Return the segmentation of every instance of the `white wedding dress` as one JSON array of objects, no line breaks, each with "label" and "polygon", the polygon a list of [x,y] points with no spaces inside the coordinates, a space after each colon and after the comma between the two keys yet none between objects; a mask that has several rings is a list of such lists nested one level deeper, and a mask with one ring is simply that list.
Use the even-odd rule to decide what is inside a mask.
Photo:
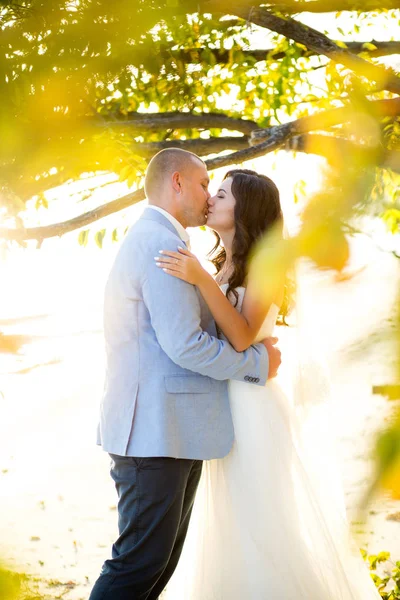
[{"label": "white wedding dress", "polygon": [[[270,381],[263,387],[239,381],[229,381],[229,390],[235,437],[234,445],[228,456],[205,462],[181,559],[161,599],[173,600],[380,600],[380,596],[351,537],[346,520],[344,505],[339,497],[333,498],[335,485],[321,486],[313,467],[307,468],[307,452],[302,445],[300,427],[294,410],[276,381]],[[280,309],[273,304],[259,334],[259,339],[271,336]],[[238,311],[242,305],[245,289],[239,287]]]}]

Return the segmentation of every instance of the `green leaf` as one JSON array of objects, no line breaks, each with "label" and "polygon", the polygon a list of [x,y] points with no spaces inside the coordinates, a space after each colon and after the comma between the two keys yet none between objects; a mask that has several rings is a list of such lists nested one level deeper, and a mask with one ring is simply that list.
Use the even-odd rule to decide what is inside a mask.
[{"label": "green leaf", "polygon": [[362,46],[363,49],[371,51],[377,50],[377,47],[373,44],[369,42],[365,42]]},{"label": "green leaf", "polygon": [[390,553],[386,551],[381,551],[377,556],[377,562],[384,562],[390,559]]},{"label": "green leaf", "polygon": [[48,209],[48,202],[43,193],[39,193],[35,204],[35,208],[38,209],[42,206],[47,209]]},{"label": "green leaf", "polygon": [[81,246],[86,247],[88,240],[89,234],[89,230],[87,229],[80,231],[80,232],[78,236],[78,242]]},{"label": "green leaf", "polygon": [[137,180],[137,174],[135,170],[132,170],[127,180],[127,184],[129,188],[133,186],[133,185]]},{"label": "green leaf", "polygon": [[119,181],[121,182],[125,181],[128,177],[131,171],[131,166],[129,165],[125,165],[121,170],[119,176]]},{"label": "green leaf", "polygon": [[102,249],[103,241],[106,231],[107,230],[103,229],[95,233],[95,241],[97,245],[100,249]]}]

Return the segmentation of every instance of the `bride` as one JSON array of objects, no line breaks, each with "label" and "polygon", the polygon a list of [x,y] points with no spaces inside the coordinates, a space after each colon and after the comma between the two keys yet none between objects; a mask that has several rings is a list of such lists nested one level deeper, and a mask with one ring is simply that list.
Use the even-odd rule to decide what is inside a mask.
[{"label": "bride", "polygon": [[[379,600],[380,596],[349,533],[343,502],[337,501],[338,491],[333,484],[334,473],[324,473],[327,486],[321,484],[307,460],[308,456],[295,411],[275,380],[269,380],[264,388],[237,381],[229,381],[230,401],[236,440],[229,456],[205,462],[188,533],[179,565],[166,590],[166,600]],[[242,351],[258,340],[271,336],[283,297],[281,284],[272,290],[268,299],[259,300],[254,274],[247,271],[248,258],[256,243],[271,227],[284,229],[278,189],[269,178],[250,170],[238,169],[228,172],[216,195],[210,199],[207,225],[216,232],[217,240],[212,261],[218,271],[214,280],[202,267],[194,255],[182,248],[178,253],[164,251],[158,262],[165,272],[197,286],[205,299],[219,328],[220,336],[228,340],[237,351]]]}]

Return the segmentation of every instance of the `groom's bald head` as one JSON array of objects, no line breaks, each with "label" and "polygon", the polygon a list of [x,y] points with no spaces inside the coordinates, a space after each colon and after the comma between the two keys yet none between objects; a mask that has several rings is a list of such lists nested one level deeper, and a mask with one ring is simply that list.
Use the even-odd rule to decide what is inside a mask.
[{"label": "groom's bald head", "polygon": [[209,181],[206,165],[197,155],[181,149],[171,148],[163,150],[154,156],[150,162],[146,173],[145,184],[145,191],[150,205],[157,206],[167,211],[173,216],[185,227],[195,227],[206,223],[208,208],[208,200],[210,196],[208,189]]},{"label": "groom's bald head", "polygon": [[205,164],[195,153],[176,148],[170,148],[159,151],[151,160],[147,169],[144,183],[146,196],[150,201],[157,198],[159,194],[164,192],[173,174],[177,172],[183,175],[187,173],[190,169]]}]

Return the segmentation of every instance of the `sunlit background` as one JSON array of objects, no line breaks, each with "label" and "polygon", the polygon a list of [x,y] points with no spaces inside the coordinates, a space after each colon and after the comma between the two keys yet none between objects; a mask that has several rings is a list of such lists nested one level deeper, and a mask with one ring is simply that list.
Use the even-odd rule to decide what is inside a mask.
[{"label": "sunlit background", "polygon": [[[7,558],[10,565],[44,577],[71,583],[66,598],[74,600],[85,596],[97,576],[102,561],[108,557],[116,532],[116,498],[108,473],[108,458],[94,443],[104,376],[104,357],[102,331],[102,308],[104,283],[126,228],[139,217],[146,203],[142,202],[94,224],[92,231],[118,228],[118,241],[105,237],[100,250],[92,234],[86,247],[78,245],[78,231],[44,241],[39,250],[33,240],[24,247],[0,244],[0,334],[6,335],[10,345],[0,353],[0,553]],[[400,234],[390,234],[380,218],[364,216],[356,224],[363,233],[350,238],[350,261],[340,276],[331,271],[318,271],[306,262],[299,273],[299,303],[288,319],[289,327],[279,327],[277,332],[284,357],[280,378],[284,388],[290,382],[293,351],[298,341],[296,326],[299,322],[312,339],[319,357],[328,365],[332,384],[332,426],[338,434],[338,450],[350,519],[356,519],[358,504],[370,481],[372,470],[370,455],[376,431],[385,427],[393,405],[374,391],[374,387],[395,381],[396,355],[393,336],[399,277]],[[279,186],[287,229],[291,234],[298,231],[300,213],[310,197],[324,185],[325,159],[280,151],[245,165],[270,176]],[[34,199],[20,215],[26,227],[60,222],[129,192],[128,184],[118,180],[118,175],[103,172],[47,191],[45,195],[49,208],[36,208]],[[352,524],[361,545],[373,553],[388,549],[400,561],[400,502],[381,495],[370,505],[368,523]],[[191,230],[192,249],[203,261],[214,240],[209,231]],[[392,39],[398,34],[397,26],[392,30],[377,17],[369,35],[377,40]],[[215,191],[227,168],[212,172],[211,193]],[[307,23],[317,28],[327,24],[323,16],[307,15]],[[341,16],[340,25],[345,32],[353,27],[353,17]],[[399,67],[399,55],[386,59],[386,63]],[[364,30],[352,38],[363,40]],[[316,88],[321,83],[315,70]]]}]

